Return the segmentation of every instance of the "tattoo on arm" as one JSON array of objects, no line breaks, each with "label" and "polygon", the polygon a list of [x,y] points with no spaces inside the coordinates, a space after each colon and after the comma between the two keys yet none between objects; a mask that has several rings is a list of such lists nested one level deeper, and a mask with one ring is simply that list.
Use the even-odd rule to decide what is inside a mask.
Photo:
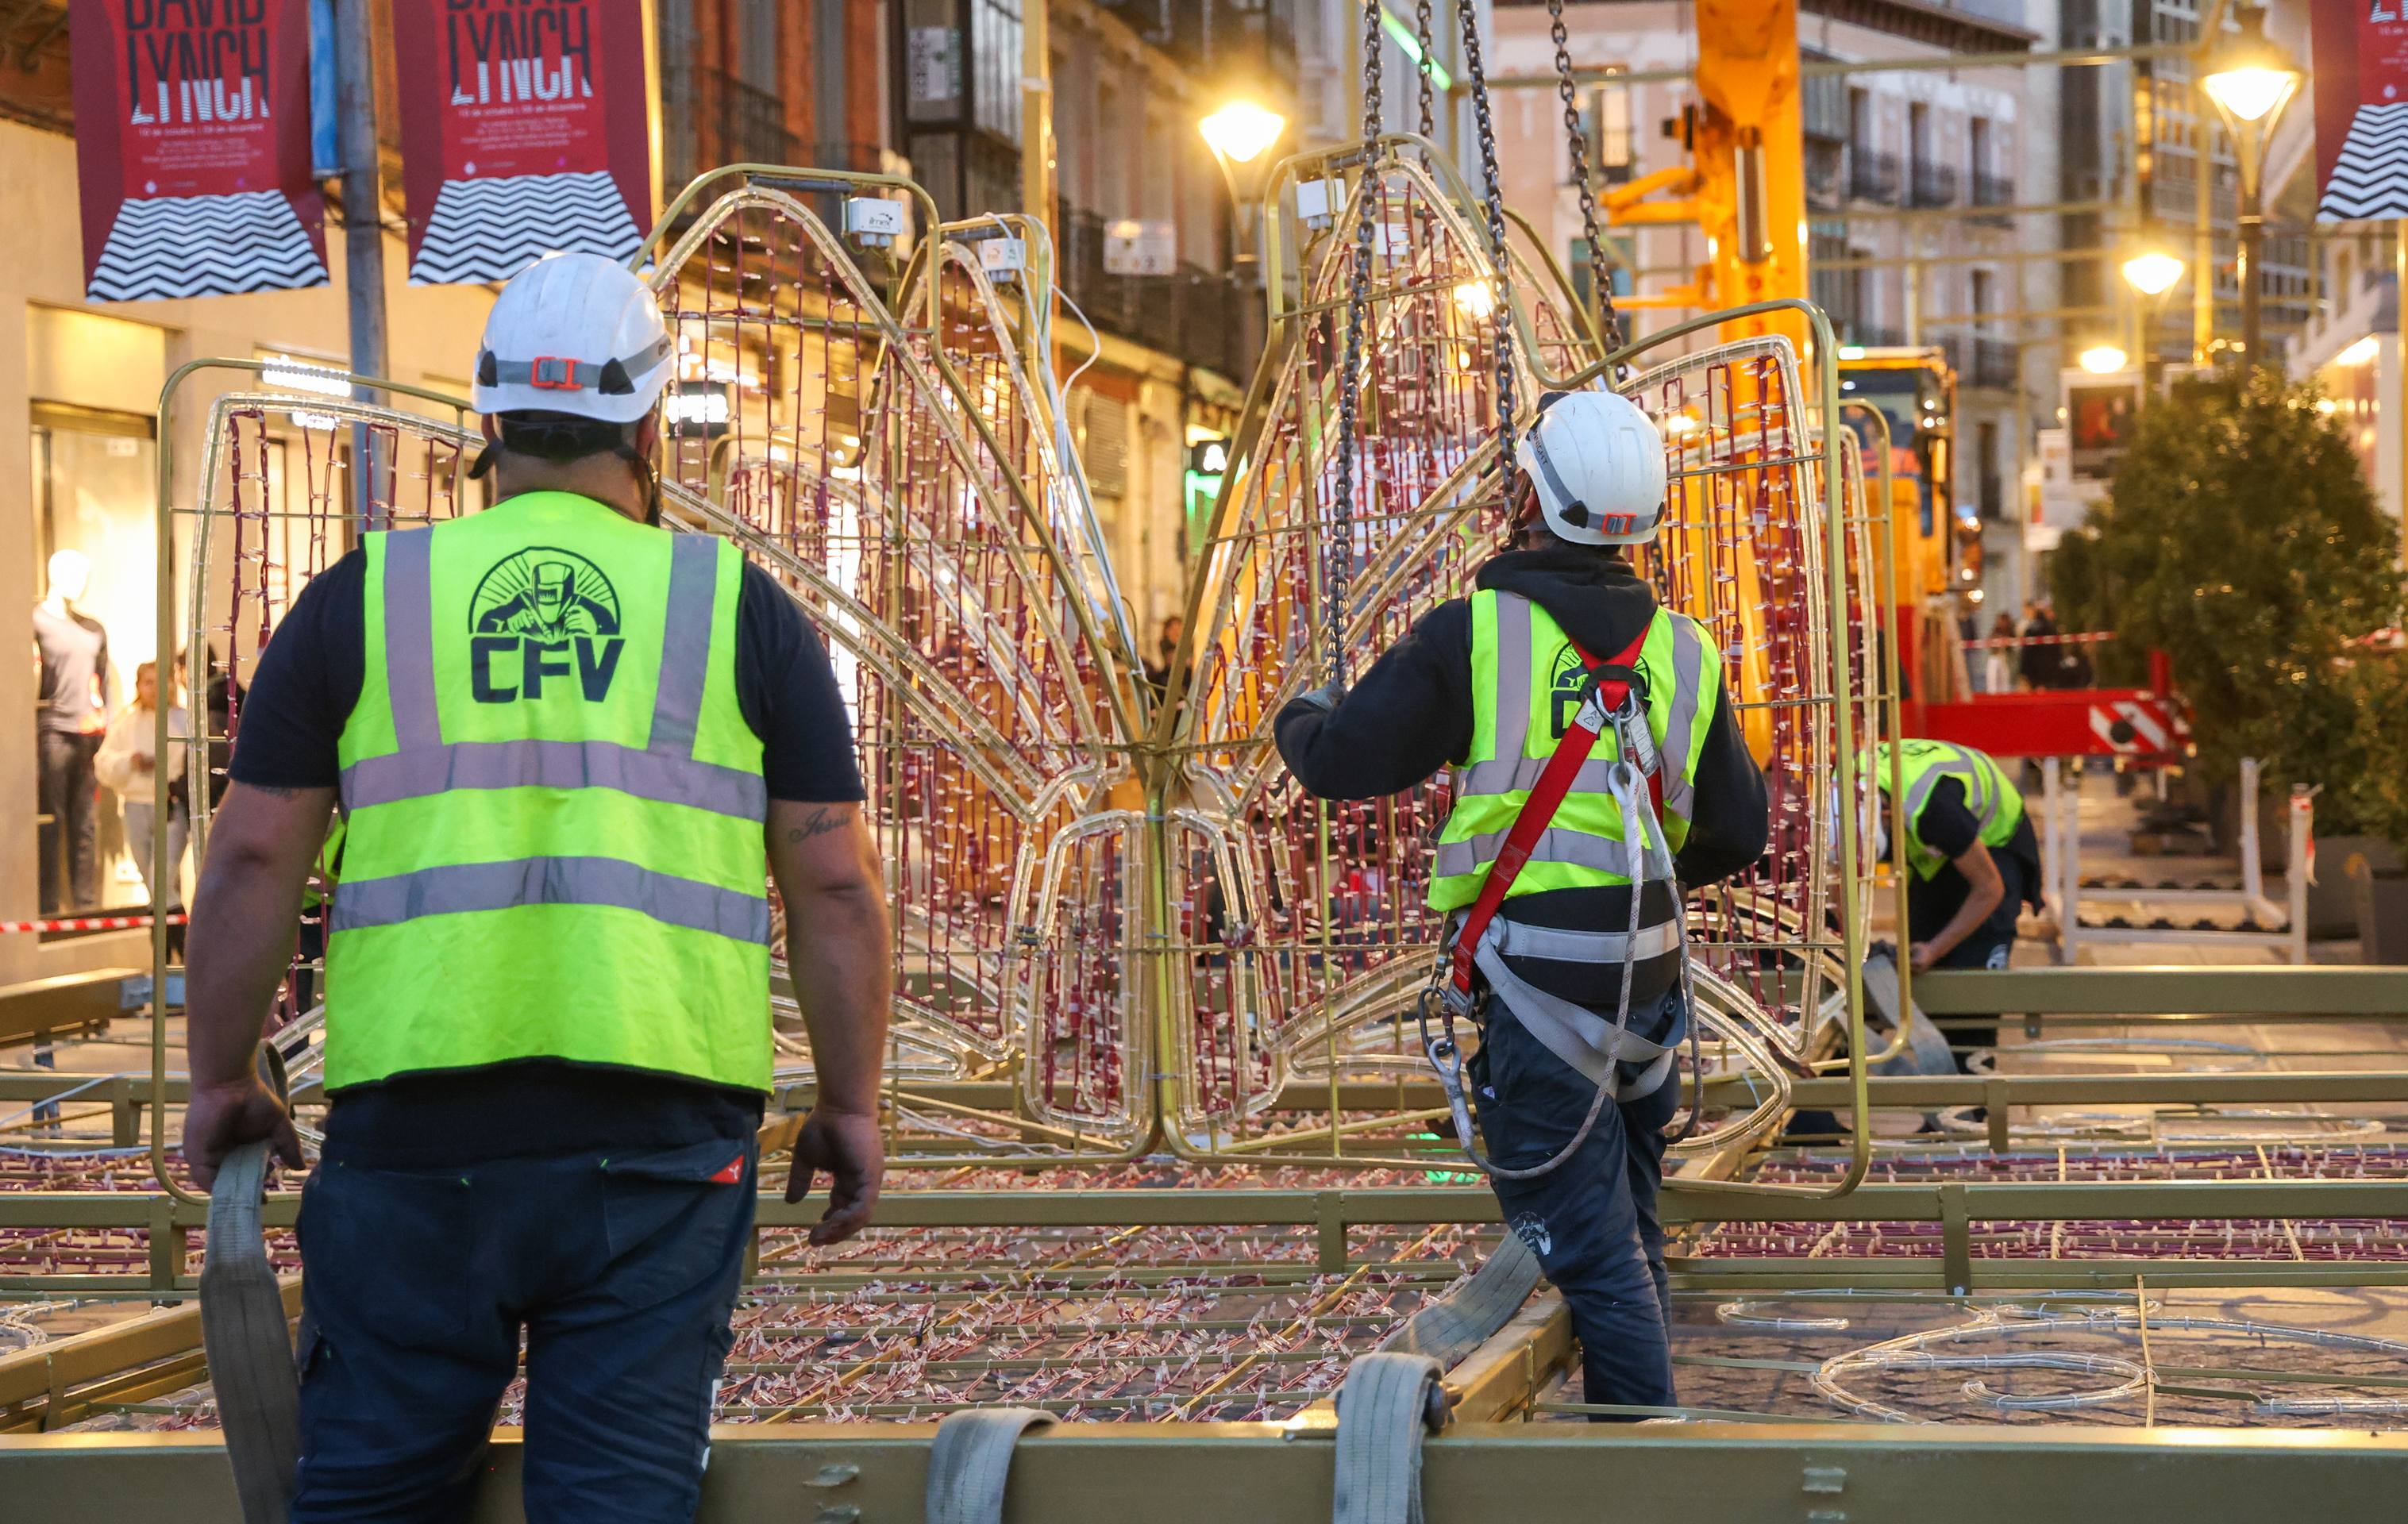
[{"label": "tattoo on arm", "polygon": [[798,826],[789,831],[789,842],[796,844],[842,830],[846,819],[826,807],[815,808]]}]

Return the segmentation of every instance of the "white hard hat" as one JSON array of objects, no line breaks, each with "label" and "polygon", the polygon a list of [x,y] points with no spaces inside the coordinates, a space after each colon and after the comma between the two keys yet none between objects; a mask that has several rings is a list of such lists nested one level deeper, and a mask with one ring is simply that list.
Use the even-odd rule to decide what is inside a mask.
[{"label": "white hard hat", "polygon": [[489,313],[476,366],[473,406],[488,415],[541,410],[614,423],[631,423],[652,411],[669,379],[672,345],[653,293],[629,270],[617,262],[591,253],[563,252],[541,258],[508,282]]},{"label": "white hard hat", "polygon": [[1542,396],[1538,415],[1516,446],[1516,464],[1532,477],[1544,520],[1557,536],[1571,543],[1593,546],[1648,543],[1655,538],[1663,518],[1668,470],[1661,434],[1646,414],[1626,397],[1606,390],[1583,390]]}]

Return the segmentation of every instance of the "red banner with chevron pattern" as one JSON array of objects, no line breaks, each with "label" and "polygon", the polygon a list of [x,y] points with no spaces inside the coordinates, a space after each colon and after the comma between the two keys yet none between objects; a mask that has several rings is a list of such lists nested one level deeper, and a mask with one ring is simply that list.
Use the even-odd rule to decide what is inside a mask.
[{"label": "red banner with chevron pattern", "polygon": [[310,176],[308,0],[70,0],[72,75],[87,299],[132,302],[302,288],[327,283],[322,194]]},{"label": "red banner with chevron pattern", "polygon": [[503,281],[548,251],[575,250],[623,258],[636,249],[653,213],[648,77],[641,0],[394,0],[411,282],[428,284]]},{"label": "red banner with chevron pattern", "polygon": [[2400,0],[2311,0],[2312,37],[2319,221],[2343,221],[2408,218],[2408,15]]}]

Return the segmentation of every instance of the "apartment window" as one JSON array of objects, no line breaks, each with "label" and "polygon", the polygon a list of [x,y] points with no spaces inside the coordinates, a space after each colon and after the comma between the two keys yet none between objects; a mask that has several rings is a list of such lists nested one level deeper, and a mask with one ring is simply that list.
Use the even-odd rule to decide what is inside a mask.
[{"label": "apartment window", "polygon": [[1874,134],[1872,103],[1870,90],[1852,86],[1848,93],[1848,142],[1856,150],[1868,150],[1872,148]]},{"label": "apartment window", "polygon": [[1932,163],[1929,106],[1916,101],[1909,106],[1909,137],[1908,148],[1910,165],[1918,170]]},{"label": "apartment window", "polygon": [[737,7],[736,25],[738,46],[734,62],[736,75],[741,82],[754,89],[775,94],[781,93],[778,74],[780,6],[777,0],[740,0]]},{"label": "apartment window", "polygon": [[1590,92],[1586,123],[1593,175],[1600,183],[1620,184],[1630,179],[1633,156],[1630,92],[1626,86],[1609,84]]},{"label": "apartment window", "polygon": [[1979,514],[1985,520],[1995,520],[2003,518],[2004,483],[1999,468],[2000,425],[1994,420],[1984,420],[1978,424],[1976,464]]},{"label": "apartment window", "polygon": [[1976,269],[1971,272],[1969,292],[1971,311],[1974,318],[1977,334],[1985,326],[1985,320],[1995,310],[1995,273],[1985,269]]},{"label": "apartment window", "polygon": [[1969,165],[1971,174],[1978,178],[1989,175],[1992,169],[1992,124],[1986,118],[1975,117],[1971,120],[1968,126]]}]

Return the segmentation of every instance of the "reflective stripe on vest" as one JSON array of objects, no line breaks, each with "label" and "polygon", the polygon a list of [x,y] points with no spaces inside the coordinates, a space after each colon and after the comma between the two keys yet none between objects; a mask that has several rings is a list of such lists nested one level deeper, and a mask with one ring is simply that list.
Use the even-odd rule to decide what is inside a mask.
[{"label": "reflective stripe on vest", "polygon": [[768,973],[771,916],[762,830],[767,805],[760,741],[742,716],[735,678],[739,558],[721,540],[647,528],[581,497],[535,492],[442,524],[368,537],[368,670],[341,742],[347,861],[328,909],[326,1083],[331,1091],[393,1075],[549,1057],[766,1090],[771,1078]]},{"label": "reflective stripe on vest", "polygon": [[655,921],[766,946],[771,931],[767,900],[601,857],[545,857],[502,862],[443,865],[389,877],[345,882],[340,888],[331,923],[335,933],[398,924],[422,917],[498,910],[531,904],[609,906],[634,910]]},{"label": "reflective stripe on vest", "polygon": [[[1454,807],[1435,851],[1429,904],[1442,911],[1468,904],[1553,752],[1555,717],[1532,712],[1541,690],[1535,664],[1543,653],[1550,662],[1548,693],[1569,639],[1543,611],[1519,595],[1483,591],[1474,597],[1474,698],[1479,707],[1472,756],[1454,773]],[[1646,714],[1659,749],[1666,833],[1675,847],[1685,838],[1702,733],[1720,688],[1720,658],[1694,621],[1659,608],[1638,663],[1647,684]],[[1580,766],[1555,823],[1541,837],[1512,894],[1626,883],[1627,861],[1609,785],[1618,748],[1609,734]]]},{"label": "reflective stripe on vest", "polygon": [[[1948,859],[1924,844],[1919,828],[1922,813],[1942,780],[1958,781],[1985,847],[2002,847],[2012,840],[2024,813],[2022,796],[1995,760],[1975,749],[1954,743],[1914,739],[1902,742],[1899,753],[1906,817],[1904,836],[1909,865],[1921,877],[1931,878]],[[1861,765],[1872,769],[1876,778],[1887,778],[1890,745],[1883,742],[1867,753]]]}]

